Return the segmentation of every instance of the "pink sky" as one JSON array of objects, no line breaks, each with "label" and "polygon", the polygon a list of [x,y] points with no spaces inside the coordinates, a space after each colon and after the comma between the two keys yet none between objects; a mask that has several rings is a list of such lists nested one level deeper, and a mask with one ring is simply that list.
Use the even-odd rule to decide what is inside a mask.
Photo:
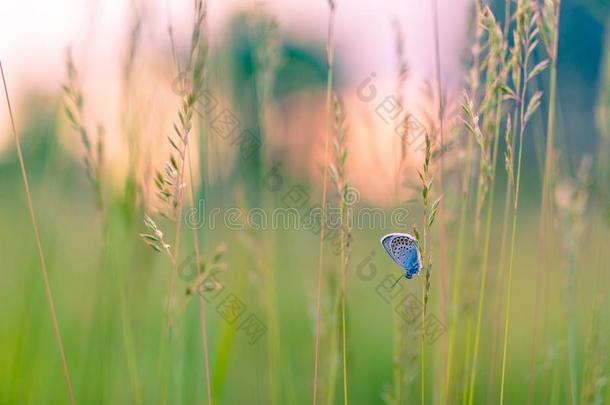
[{"label": "pink sky", "polygon": [[[142,44],[144,53],[153,56],[142,60],[141,77],[153,84],[152,95],[161,99],[162,106],[153,106],[152,111],[167,110],[172,104],[167,86],[160,78],[161,73],[173,74],[159,70],[159,56],[169,61],[169,43],[167,29],[170,20],[178,42],[188,40],[191,26],[192,0],[174,1],[92,0],[88,1],[66,0],[45,1],[25,0],[5,0],[0,2],[0,55],[7,75],[19,126],[21,114],[26,106],[22,104],[24,91],[33,89],[59,94],[65,75],[65,50],[72,47],[76,64],[81,72],[85,95],[97,121],[104,122],[109,134],[117,123],[120,95],[120,68],[125,54],[134,4],[138,6],[145,19]],[[381,93],[390,94],[395,90],[396,76],[395,40],[392,20],[399,21],[406,36],[406,52],[414,83],[421,83],[422,79],[434,79],[434,50],[431,0],[389,0],[381,1],[359,0],[336,0],[336,52],[341,61],[342,75],[348,79],[346,92],[347,102],[353,104],[352,110],[363,108],[353,97],[356,86],[372,72],[376,73],[378,87]],[[220,43],[226,22],[236,11],[260,7],[279,20],[281,33],[298,41],[316,41],[321,44],[325,41],[328,10],[327,0],[270,0],[266,1],[208,0],[209,27],[212,47]],[[438,0],[442,69],[444,86],[456,90],[461,79],[460,58],[464,50],[469,0]],[[8,131],[8,118],[4,109],[0,116],[0,151],[12,138]],[[123,148],[118,140],[110,141],[108,151],[120,161]],[[358,113],[353,126],[363,128],[364,113]],[[387,140],[392,135],[387,128],[381,127],[374,130],[387,133]],[[65,146],[72,149],[74,143],[65,141]],[[168,131],[172,117],[167,115]],[[361,170],[368,172],[364,165]]]},{"label": "pink sky", "polygon": [[[0,3],[0,54],[12,86],[42,87],[51,90],[58,88],[64,74],[65,51],[70,45],[88,70],[108,72],[121,56],[125,46],[133,4],[147,5],[139,8],[147,15],[146,44],[167,47],[167,27],[170,17],[179,38],[188,38],[192,2],[163,0],[148,1],[118,0],[55,0],[51,1],[23,0],[5,0]],[[433,77],[433,56],[431,0],[389,0],[381,1],[359,0],[338,0],[336,31],[337,53],[344,58],[344,66],[350,69],[349,76],[358,82],[372,71],[390,75],[394,74],[394,40],[391,20],[399,20],[407,36],[406,48],[410,65],[414,73],[429,78]],[[218,41],[227,20],[235,11],[254,5],[265,9],[278,18],[284,33],[291,36],[325,40],[328,9],[326,0],[278,0],[256,1],[232,0],[209,0],[209,24],[213,41]],[[455,84],[459,79],[459,62],[464,42],[467,7],[469,0],[438,0],[443,72],[446,82]]]}]

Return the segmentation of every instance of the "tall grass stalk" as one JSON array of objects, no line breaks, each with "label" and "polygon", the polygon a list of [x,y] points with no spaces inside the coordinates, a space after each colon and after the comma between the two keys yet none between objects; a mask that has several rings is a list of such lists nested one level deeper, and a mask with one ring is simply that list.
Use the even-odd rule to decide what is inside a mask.
[{"label": "tall grass stalk", "polygon": [[[474,223],[474,239],[477,243],[481,243],[481,228],[483,208],[488,197],[491,182],[493,138],[490,134],[490,126],[492,121],[490,117],[496,92],[490,90],[497,75],[498,57],[497,45],[492,40],[496,30],[489,29],[489,21],[490,17],[487,12],[479,2],[475,2],[475,12],[478,20],[487,35],[481,44],[482,59],[479,73],[485,80],[482,93],[469,96],[472,100],[467,100],[462,107],[466,116],[464,123],[468,133],[475,138],[479,150],[478,157],[478,163],[477,184],[475,198]],[[474,365],[470,357],[475,351],[471,346],[474,341],[471,335],[474,331],[468,330],[465,364],[464,373],[469,374],[475,371],[471,369]],[[474,304],[476,297],[469,294],[466,298],[468,325],[472,324],[473,311],[469,307]],[[469,379],[464,379],[464,402],[468,401],[469,389]],[[478,263],[478,256],[471,250],[471,260]]]},{"label": "tall grass stalk", "polygon": [[191,41],[189,65],[191,69],[192,81],[192,87],[183,102],[179,115],[180,126],[174,126],[175,134],[181,142],[177,144],[172,143],[179,156],[177,171],[177,181],[175,185],[174,204],[175,213],[174,248],[172,268],[168,296],[168,318],[170,331],[174,321],[172,315],[172,302],[177,272],[177,262],[180,252],[182,218],[185,170],[185,160],[188,153],[189,139],[193,123],[194,106],[201,94],[203,83],[204,66],[207,49],[201,43],[202,26],[206,15],[205,3],[201,0],[196,0],[195,5],[195,13]]},{"label": "tall grass stalk", "polygon": [[347,360],[347,273],[349,264],[351,231],[351,219],[349,218],[350,190],[346,177],[346,163],[348,155],[347,142],[347,129],[345,126],[345,115],[341,100],[335,97],[334,104],[335,119],[334,121],[333,160],[329,167],[330,178],[335,186],[339,199],[341,220],[340,225],[339,267],[341,284],[340,302],[341,320],[341,349],[343,385],[343,401],[344,405],[348,405],[348,383]]},{"label": "tall grass stalk", "polygon": [[533,7],[533,3],[526,0],[520,0],[517,4],[515,38],[512,53],[514,60],[512,79],[515,90],[508,89],[511,95],[516,102],[516,108],[519,108],[519,142],[516,166],[516,177],[514,181],[514,196],[512,216],[512,231],[511,236],[505,311],[505,319],[503,345],[500,397],[500,403],[503,404],[506,372],[506,365],[508,345],[508,335],[510,323],[510,312],[513,268],[514,264],[517,222],[523,150],[524,136],[527,123],[539,107],[542,94],[539,90],[531,96],[527,98],[528,82],[543,71],[549,61],[545,60],[530,69],[530,62],[538,42],[538,29],[536,25],[536,11]]},{"label": "tall grass stalk", "polygon": [[470,366],[471,375],[470,376],[470,383],[468,391],[468,403],[472,405],[474,398],[474,393],[475,387],[481,328],[483,307],[485,294],[487,272],[488,266],[490,246],[491,227],[494,197],[495,170],[497,158],[499,141],[498,136],[500,125],[500,120],[501,108],[498,106],[497,111],[498,118],[494,136],[493,145],[492,171],[491,188],[490,196],[487,209],[486,220],[484,245],[483,252],[483,259],[481,268],[482,272],[481,276],[478,303],[477,315],[474,340],[474,344],[472,362]]},{"label": "tall grass stalk", "polygon": [[[550,269],[548,256],[551,249],[550,242],[551,233],[549,228],[553,217],[551,200],[552,192],[552,181],[554,174],[553,164],[555,159],[554,154],[555,111],[556,97],[558,35],[561,0],[546,1],[539,11],[538,27],[550,61],[549,96],[547,118],[546,145],[543,179],[541,210],[539,224],[539,241],[538,270],[536,276],[536,281],[533,328],[531,350],[530,370],[535,370],[535,364],[537,355],[539,306],[540,306],[540,295],[544,295],[544,299],[549,300],[544,291],[548,289],[547,283],[542,283],[543,273],[548,273]],[[528,398],[528,404],[532,400],[536,379],[536,373],[534,372],[529,381]],[[545,320],[544,324],[546,329],[547,322]]]},{"label": "tall grass stalk", "polygon": [[[441,151],[439,159],[438,180],[438,194],[442,196],[445,191],[445,182],[444,178],[445,166],[444,157],[445,153],[445,116],[446,112],[445,97],[443,86],[441,66],[442,66],[440,46],[439,16],[438,9],[438,0],[432,0],[432,11],[434,46],[434,53],[436,85],[436,89],[438,100],[437,116],[440,142],[439,149]],[[439,243],[439,250],[440,298],[439,303],[441,310],[441,315],[442,321],[446,320],[447,311],[446,304],[447,299],[446,274],[446,259],[447,237],[445,227],[444,209],[440,209],[438,213]]]},{"label": "tall grass stalk", "polygon": [[162,328],[159,356],[159,386],[161,390],[160,402],[164,404],[167,399],[168,383],[167,374],[170,368],[167,363],[170,359],[166,353],[174,321],[173,314],[173,301],[180,250],[182,223],[182,215],[185,186],[184,182],[188,149],[193,122],[194,107],[202,95],[205,63],[207,54],[207,49],[202,40],[202,29],[206,14],[206,3],[201,0],[196,0],[194,4],[194,16],[189,53],[188,67],[190,76],[190,81],[178,112],[178,120],[173,124],[174,135],[167,137],[172,150],[169,158],[165,165],[164,173],[157,171],[155,175],[155,183],[157,190],[157,194],[163,206],[160,210],[160,215],[174,223],[174,236],[173,247],[167,242],[160,228],[152,218],[146,215],[144,223],[150,232],[141,234],[141,238],[156,251],[166,254],[170,261],[170,272],[167,295],[167,325]]},{"label": "tall grass stalk", "polygon": [[[457,326],[460,321],[460,313],[462,285],[461,286],[464,255],[467,216],[470,200],[474,159],[474,137],[468,136],[467,141],[462,180],[462,202],[460,212],[452,281],[452,308],[451,325],[449,332],[445,378],[445,401],[440,402],[447,402],[451,394],[451,387],[454,362],[454,353],[458,332]],[[484,32],[480,7],[475,3],[474,28],[474,39],[471,48],[472,65],[467,78],[467,89],[474,96],[478,94],[480,85],[481,53]]]},{"label": "tall grass stalk", "polygon": [[[478,183],[475,213],[478,219],[480,210],[495,176],[493,169],[497,154],[497,133],[500,123],[500,113],[501,107],[498,78],[503,61],[503,45],[502,36],[490,10],[481,8],[480,4],[476,3],[474,8],[476,25],[475,38],[472,50],[473,58],[473,65],[470,70],[468,90],[461,108],[466,116],[462,118],[468,137],[467,166],[462,188],[466,186],[469,191],[473,157],[473,150],[475,142],[479,146],[480,151]],[[468,206],[464,205],[461,213],[460,226],[458,232],[458,251],[456,255],[456,268],[454,286],[454,315],[453,324],[457,324],[459,301],[458,297],[461,289],[460,280],[463,253],[464,223]],[[453,360],[453,349],[455,338],[451,337],[449,343],[450,347],[447,373],[449,375]],[[471,350],[472,338],[468,327],[468,333],[465,364],[467,369]],[[485,83],[483,95],[479,95],[480,77],[485,77]],[[475,234],[478,238],[478,226],[479,220],[475,220]],[[480,117],[485,130],[485,134],[481,129],[479,123]],[[487,133],[492,131],[496,134],[491,139]],[[481,117],[475,111],[475,104],[481,112]],[[467,384],[463,395],[469,393]],[[469,316],[468,325],[471,325],[472,321]],[[449,396],[449,386],[446,386],[447,394]],[[488,227],[491,218],[488,214]],[[463,200],[468,201],[468,194]],[[485,250],[489,250],[487,242]],[[464,403],[468,397],[463,398]]]},{"label": "tall grass stalk", "polygon": [[97,202],[98,208],[102,216],[102,223],[107,223],[106,213],[103,196],[103,188],[102,177],[104,150],[104,138],[102,130],[98,130],[98,137],[96,145],[92,145],[92,141],[89,133],[83,121],[84,105],[84,98],[78,82],[78,73],[73,61],[70,51],[68,52],[66,64],[67,70],[67,81],[63,88],[64,95],[66,100],[65,111],[72,128],[79,134],[84,151],[83,160],[85,165],[86,175],[92,184]]},{"label": "tall grass stalk", "polygon": [[491,141],[491,160],[485,168],[487,187],[489,191],[489,199],[487,207],[483,255],[479,293],[473,352],[468,399],[469,404],[473,404],[477,370],[477,366],[485,293],[490,251],[491,228],[494,203],[497,160],[500,141],[499,137],[502,114],[502,87],[505,86],[506,75],[505,62],[506,44],[503,37],[502,32],[490,9],[486,8],[484,12],[484,22],[488,36],[488,54],[486,60],[487,69],[486,86],[486,98],[490,104],[488,109],[488,121],[493,122],[493,137]]},{"label": "tall grass stalk", "polygon": [[26,196],[29,214],[32,225],[38,255],[40,264],[40,269],[43,281],[47,303],[50,311],[56,342],[58,349],[64,377],[68,399],[71,404],[76,404],[73,392],[72,383],[69,372],[58,322],[55,306],[49,281],[48,274],[35,213],[32,200],[26,168],[21,147],[20,138],[17,132],[12,109],[2,62],[0,60],[0,69],[11,126],[16,146],[21,175]]},{"label": "tall grass stalk", "polygon": [[111,315],[112,311],[111,307],[115,300],[106,298],[110,290],[107,268],[112,268],[114,274],[114,266],[110,265],[109,247],[112,237],[110,233],[110,222],[107,216],[107,210],[104,203],[102,182],[103,160],[103,133],[98,133],[97,144],[94,145],[89,132],[84,122],[84,111],[85,101],[79,81],[79,75],[72,58],[71,50],[68,50],[66,57],[66,80],[63,86],[64,110],[69,123],[74,132],[78,134],[82,148],[84,172],[92,187],[97,209],[100,217],[101,231],[100,235],[102,244],[97,275],[98,288],[95,296],[95,303],[91,316],[104,326],[98,335],[95,343],[91,341],[91,347],[87,356],[87,361],[91,364],[97,364],[99,368],[95,375],[103,381],[107,381],[109,376],[107,364],[110,363],[109,359],[98,354],[106,347],[111,340],[112,330]]},{"label": "tall grass stalk", "polygon": [[315,338],[314,361],[313,396],[313,404],[317,405],[320,336],[321,318],[321,300],[324,258],[324,239],[326,223],[326,210],[329,163],[329,152],[330,134],[332,130],[332,99],[333,77],[333,63],[334,53],[333,49],[334,19],[336,5],[334,0],[328,0],[329,13],[326,50],[327,66],[326,111],[326,122],[323,159],[324,163],[322,187],[322,206],[320,224],[319,255],[317,278],[316,299],[316,327]]},{"label": "tall grass stalk", "polygon": [[[117,298],[121,324],[122,342],[125,352],[134,403],[142,403],[141,385],[137,365],[137,361],[125,295],[123,288],[124,284],[120,267],[112,263],[110,255],[111,248],[110,244],[113,238],[111,219],[108,208],[104,201],[103,188],[104,174],[104,141],[105,137],[103,127],[98,125],[97,143],[94,148],[84,121],[84,99],[78,78],[78,72],[75,66],[70,53],[68,53],[67,62],[67,83],[63,86],[65,99],[65,111],[72,127],[80,136],[84,151],[84,158],[86,173],[92,184],[96,198],[102,226],[101,236],[102,240],[100,272],[100,286],[96,306],[102,309],[102,319],[106,313],[112,311],[103,298],[107,291],[105,282],[108,266],[112,269],[111,273]],[[105,326],[104,334],[108,335],[110,328]]]},{"label": "tall grass stalk", "polygon": [[[512,183],[508,159],[515,148],[515,141],[516,137],[513,131],[517,129],[511,124],[517,120],[517,111],[516,107],[513,111],[512,121],[508,113],[506,119],[505,142],[505,166],[508,177],[505,185],[500,245],[500,252],[498,256],[496,281],[494,290],[495,294],[493,340],[491,354],[491,362],[488,383],[487,401],[491,401],[492,388],[494,387],[497,364],[497,356],[498,342],[502,309],[502,288],[505,277],[508,232],[512,192],[511,191]],[[505,0],[505,6],[503,32],[504,38],[508,38],[512,18],[511,9],[511,0]],[[507,68],[512,69],[511,65],[507,63]]]},{"label": "tall grass stalk", "polygon": [[459,293],[461,289],[461,271],[463,267],[464,245],[464,239],[466,231],[466,221],[470,197],[470,192],[472,165],[472,158],[474,146],[473,137],[468,138],[466,150],[466,165],[462,179],[462,195],[463,197],[460,212],[454,266],[454,270],[452,294],[453,298],[452,305],[452,314],[450,334],[448,345],[445,378],[445,399],[441,398],[441,403],[448,402],[450,397],[452,369],[454,357],[454,348],[456,344],[457,328],[460,313],[459,308],[460,306]]},{"label": "tall grass stalk", "polygon": [[[204,274],[200,274],[201,280],[198,279],[197,288],[197,297],[199,313],[200,329],[203,353],[203,363],[205,374],[206,397],[208,405],[212,405],[212,395],[211,376],[209,362],[209,357],[205,300],[203,298],[200,285],[205,281]],[[207,0],[203,0],[201,12],[201,34],[203,37],[203,49],[202,82],[206,80],[207,66],[207,61],[209,49],[209,42],[207,36]],[[199,233],[197,227],[192,227],[192,234],[196,264],[198,270],[202,269],[203,262],[200,250],[200,246]],[[191,207],[195,207],[195,191],[191,155],[189,150],[187,156],[190,180],[189,195]],[[205,110],[201,119],[203,122],[200,127],[205,127]],[[202,178],[203,187],[205,187],[205,174]],[[206,163],[202,162],[199,167],[203,168]],[[202,136],[202,143],[206,139]]]},{"label": "tall grass stalk", "polygon": [[494,290],[496,297],[494,307],[494,314],[493,337],[491,356],[491,361],[488,384],[487,400],[491,402],[492,391],[495,381],[497,362],[498,341],[502,314],[502,288],[507,266],[506,262],[509,219],[511,210],[512,178],[508,167],[511,154],[515,147],[511,116],[507,114],[505,132],[505,165],[508,173],[505,189],[504,208],[502,218],[502,224],[500,244],[500,250],[497,267],[498,271]]},{"label": "tall grass stalk", "polygon": [[[203,276],[201,281],[197,283],[197,287],[196,292],[198,303],[200,323],[200,329],[204,359],[205,383],[206,386],[207,402],[210,405],[212,404],[212,394],[209,361],[207,330],[205,301],[199,286],[205,279]],[[192,234],[197,270],[201,269],[203,264],[200,252],[200,242],[197,227],[192,227]],[[190,181],[190,191],[189,195],[191,208],[195,206],[192,164],[189,153],[187,157],[189,167]]]},{"label": "tall grass stalk", "polygon": [[415,235],[419,245],[421,240],[421,247],[422,263],[425,274],[424,282],[422,284],[422,294],[423,310],[421,316],[420,347],[421,397],[421,404],[425,405],[425,337],[426,329],[425,327],[427,308],[431,290],[431,272],[432,262],[431,255],[428,249],[429,229],[434,222],[437,214],[440,202],[440,197],[431,203],[430,198],[434,179],[430,173],[431,153],[431,136],[427,131],[425,141],[425,155],[422,170],[419,174],[421,182],[421,191],[423,212],[422,221],[422,237],[420,240],[419,233],[416,228]]},{"label": "tall grass stalk", "polygon": [[[123,103],[121,120],[125,137],[127,141],[129,161],[129,171],[125,179],[124,204],[129,213],[130,225],[133,213],[136,207],[137,191],[138,187],[137,172],[141,159],[141,150],[139,137],[140,129],[137,114],[133,111],[134,93],[132,86],[133,76],[135,69],[135,64],[141,44],[144,16],[134,3],[130,25],[130,32],[127,50],[123,63],[122,78]],[[142,390],[132,329],[125,294],[123,273],[119,271],[119,266],[116,266],[115,276],[116,280],[116,288],[119,295],[119,308],[121,313],[122,335],[132,386],[134,404],[143,403]]]}]

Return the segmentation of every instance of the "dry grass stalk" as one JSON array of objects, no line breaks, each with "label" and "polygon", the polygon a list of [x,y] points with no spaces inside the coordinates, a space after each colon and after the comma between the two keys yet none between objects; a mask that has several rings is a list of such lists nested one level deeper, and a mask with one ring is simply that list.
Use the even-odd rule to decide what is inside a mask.
[{"label": "dry grass stalk", "polygon": [[44,286],[47,302],[51,315],[55,338],[59,353],[69,402],[74,405],[75,401],[73,392],[72,383],[69,372],[58,322],[55,306],[49,281],[48,274],[35,213],[32,200],[27,173],[23,156],[20,139],[16,129],[5,76],[3,66],[0,60],[0,69],[12,131],[15,140],[21,175],[23,181],[30,219],[32,224],[37,251],[40,263],[40,268]]},{"label": "dry grass stalk", "polygon": [[504,400],[505,377],[508,343],[508,336],[510,321],[510,310],[512,283],[512,272],[514,263],[517,221],[524,138],[526,126],[539,107],[542,95],[541,91],[536,91],[531,97],[527,97],[528,84],[547,67],[548,63],[546,59],[533,66],[530,66],[534,52],[539,43],[537,21],[538,17],[534,2],[527,0],[520,0],[517,4],[517,8],[515,16],[516,26],[514,33],[514,41],[510,61],[512,67],[511,71],[512,87],[506,86],[507,98],[515,101],[515,110],[519,109],[519,117],[515,125],[519,132],[516,168],[516,177],[514,181],[514,191],[512,229],[510,248],[505,310],[505,319],[503,343],[502,368],[500,395],[500,403],[502,404]]},{"label": "dry grass stalk", "polygon": [[348,405],[347,343],[347,275],[349,263],[351,242],[351,230],[352,222],[349,217],[350,191],[346,176],[346,163],[348,155],[347,140],[348,129],[345,123],[345,115],[342,102],[336,95],[333,102],[335,120],[334,118],[333,160],[329,166],[329,174],[337,192],[339,198],[341,222],[339,231],[340,239],[340,247],[339,263],[341,286],[340,300],[341,306],[341,349],[343,384],[343,404]]},{"label": "dry grass stalk", "polygon": [[334,50],[333,47],[335,4],[334,0],[328,0],[329,14],[327,37],[326,54],[328,68],[327,73],[326,106],[326,126],[324,146],[324,164],[322,192],[322,212],[320,223],[319,255],[316,294],[316,325],[314,359],[313,396],[313,404],[316,405],[318,396],[318,380],[320,335],[321,317],[321,299],[323,272],[324,254],[324,241],[326,222],[326,214],[327,192],[329,165],[329,154],[330,134],[332,131],[332,99]]},{"label": "dry grass stalk", "polygon": [[104,157],[104,128],[98,125],[98,134],[95,146],[84,122],[84,99],[79,81],[78,73],[74,63],[70,52],[68,52],[66,64],[67,68],[67,82],[62,86],[65,99],[65,103],[64,110],[72,128],[79,134],[84,151],[83,157],[87,176],[92,183],[100,211],[104,211],[102,176]]}]

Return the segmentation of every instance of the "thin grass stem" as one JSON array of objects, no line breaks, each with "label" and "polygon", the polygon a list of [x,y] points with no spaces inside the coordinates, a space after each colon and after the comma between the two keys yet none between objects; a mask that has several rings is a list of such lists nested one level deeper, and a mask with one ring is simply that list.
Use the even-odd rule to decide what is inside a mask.
[{"label": "thin grass stem", "polygon": [[491,229],[495,190],[495,181],[498,153],[500,140],[499,137],[502,114],[502,99],[501,94],[498,90],[498,95],[496,99],[496,108],[495,127],[493,141],[493,146],[490,183],[490,195],[487,208],[484,245],[481,277],[479,291],[476,328],[474,342],[474,350],[471,369],[468,404],[472,404],[474,400],[474,396],[479,348],[485,293],[490,251]]},{"label": "thin grass stem", "polygon": [[313,395],[313,404],[317,405],[318,391],[319,352],[320,346],[321,318],[321,301],[324,255],[324,241],[326,222],[326,210],[328,181],[329,161],[329,154],[330,134],[332,130],[332,97],[333,75],[333,36],[335,5],[333,0],[329,0],[329,14],[326,51],[328,69],[327,74],[326,103],[326,119],[324,147],[324,163],[322,193],[322,206],[320,224],[319,255],[318,265],[316,295],[316,326],[314,362]]},{"label": "thin grass stem", "polygon": [[12,131],[14,136],[18,157],[20,169],[27,201],[28,209],[34,235],[37,252],[39,257],[41,274],[42,276],[47,302],[51,315],[55,338],[61,361],[68,399],[71,404],[76,404],[75,400],[72,385],[65,354],[58,322],[47,270],[38,227],[29,185],[28,178],[18,133],[17,134],[4,71],[2,63],[0,60],[0,69]]},{"label": "thin grass stem", "polygon": [[[200,323],[200,328],[204,358],[205,382],[206,386],[207,402],[210,405],[212,404],[212,396],[211,381],[209,363],[208,343],[206,322],[205,303],[201,291],[197,287],[197,292]],[[193,226],[192,229],[192,233],[194,248],[196,263],[196,267],[199,271],[202,262],[201,260],[199,235],[197,227]],[[189,195],[190,203],[194,208],[194,191],[192,165],[189,151],[187,156],[190,178],[190,191]]]},{"label": "thin grass stem", "polygon": [[[554,136],[557,68],[558,31],[561,0],[556,0],[552,7],[557,10],[554,14],[552,32],[553,38],[550,51],[550,58],[549,99],[547,119],[546,144],[541,210],[539,226],[539,263],[536,280],[533,329],[531,347],[530,369],[533,371],[537,355],[537,341],[539,317],[540,295],[545,299],[549,300],[543,292],[549,288],[542,281],[542,275],[550,271],[548,254],[550,250],[549,241],[550,232],[549,228],[552,217],[551,192],[551,184],[554,171]],[[528,386],[528,403],[531,403],[537,374],[533,372]],[[545,330],[542,335],[547,335]],[[546,330],[546,320],[544,326]]]}]

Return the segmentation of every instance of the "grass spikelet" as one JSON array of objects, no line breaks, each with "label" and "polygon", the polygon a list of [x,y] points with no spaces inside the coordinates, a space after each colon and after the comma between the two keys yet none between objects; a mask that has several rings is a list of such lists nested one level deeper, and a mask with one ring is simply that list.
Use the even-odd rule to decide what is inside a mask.
[{"label": "grass spikelet", "polygon": [[[104,295],[112,290],[105,288],[105,279],[112,252],[111,244],[114,237],[111,224],[112,220],[111,215],[104,202],[104,184],[105,132],[104,128],[101,124],[97,124],[97,139],[95,145],[84,121],[84,108],[85,104],[79,76],[70,52],[68,50],[66,64],[67,75],[66,82],[62,87],[64,95],[64,110],[72,129],[79,134],[84,151],[83,155],[86,174],[93,187],[102,224],[102,242],[100,272],[100,291],[97,304],[102,318],[107,311],[111,311],[104,299]],[[124,281],[119,269],[112,266],[115,290],[118,297],[118,309],[120,314],[122,331],[122,341],[126,356],[127,367],[129,372],[134,404],[142,402],[135,350],[131,330],[123,285]],[[148,234],[144,241],[153,245],[154,236]],[[104,331],[106,335],[105,339],[109,338],[111,327],[107,326]]]},{"label": "grass spikelet", "polygon": [[72,56],[70,51],[68,51],[66,60],[67,74],[67,81],[62,87],[64,94],[65,101],[64,110],[71,126],[79,135],[84,151],[83,157],[87,176],[93,186],[99,209],[103,212],[104,208],[102,182],[102,172],[104,156],[104,132],[103,127],[98,126],[98,133],[96,145],[94,145],[83,118],[84,114],[84,99],[80,85],[78,73],[73,61]]},{"label": "grass spikelet", "polygon": [[[608,347],[610,235],[610,32],[606,32],[603,66],[599,64],[603,6],[578,6],[557,0],[502,0],[451,4],[434,0],[409,8],[413,15],[379,17],[391,40],[383,44],[354,43],[366,27],[345,25],[342,17],[370,11],[338,0],[323,0],[325,39],[293,27],[313,22],[292,4],[278,17],[266,5],[238,4],[209,28],[207,0],[193,0],[187,9],[131,2],[112,28],[123,33],[110,49],[99,39],[98,24],[85,24],[85,60],[76,49],[60,60],[63,70],[54,94],[22,70],[4,117],[14,134],[0,141],[0,181],[8,198],[0,199],[0,251],[6,281],[0,288],[4,312],[0,324],[0,403],[31,403],[66,398],[64,402],[203,403],[346,405],[350,403],[421,404],[610,404]],[[377,242],[386,232],[414,234],[421,264],[416,278],[391,283],[400,268],[411,277],[414,253],[408,245]],[[366,60],[366,76],[354,77],[361,69],[341,63],[338,51],[355,47],[376,57],[388,50],[391,59]],[[573,33],[584,26],[591,36],[585,47]],[[419,47],[428,30],[428,52],[410,54]],[[415,76],[412,63],[430,71]],[[468,29],[466,41],[459,41],[460,27]],[[35,240],[27,239],[28,225],[33,227]]]},{"label": "grass spikelet", "polygon": [[[554,142],[555,132],[555,115],[557,76],[558,30],[561,4],[561,0],[546,0],[543,5],[538,5],[537,24],[540,38],[545,48],[549,59],[543,60],[532,69],[530,76],[534,77],[539,74],[550,65],[549,94],[547,117],[546,140],[542,186],[542,196],[538,235],[539,251],[538,264],[539,270],[536,275],[536,295],[534,309],[534,330],[532,334],[531,367],[533,371],[537,355],[540,296],[544,294],[544,299],[548,300],[547,295],[543,293],[548,289],[548,282],[551,263],[549,263],[548,254],[552,249],[550,237],[551,233],[550,225],[553,217],[551,201],[552,197],[555,171],[553,164],[556,159]],[[530,380],[528,395],[531,399],[536,382],[535,373]],[[541,282],[544,276],[546,282]],[[543,331],[543,337],[547,332]]]},{"label": "grass spikelet", "polygon": [[[503,106],[502,100],[503,90],[506,86],[506,78],[508,70],[506,63],[506,55],[507,45],[504,39],[503,34],[489,7],[485,7],[482,14],[482,20],[487,36],[487,53],[484,60],[485,72],[485,93],[481,107],[484,112],[483,127],[487,134],[483,135],[479,127],[474,133],[476,137],[484,140],[480,142],[481,150],[481,155],[486,158],[481,158],[479,198],[477,202],[478,218],[484,201],[488,200],[485,226],[477,311],[474,340],[473,355],[470,367],[470,381],[468,389],[468,403],[472,404],[474,400],[482,322],[486,285],[488,272],[495,191],[496,171],[500,139],[499,135],[500,131]],[[478,237],[479,228],[475,225],[475,238]],[[472,120],[472,111],[466,111]]]},{"label": "grass spikelet", "polygon": [[333,154],[333,159],[329,166],[329,175],[336,189],[339,198],[340,212],[340,226],[339,233],[340,237],[339,256],[339,266],[341,285],[340,299],[341,325],[341,349],[343,385],[343,404],[348,405],[347,343],[347,275],[349,263],[350,253],[351,230],[352,222],[349,217],[350,191],[349,185],[346,178],[346,163],[348,155],[347,142],[347,135],[348,129],[345,124],[345,115],[341,100],[335,95],[333,103],[334,107]]},{"label": "grass spikelet", "polygon": [[[466,143],[462,169],[461,190],[462,203],[460,209],[460,215],[458,225],[456,249],[452,279],[452,312],[450,320],[451,324],[449,336],[445,374],[445,388],[444,392],[445,400],[449,400],[453,386],[452,374],[456,363],[454,350],[457,344],[458,325],[461,321],[462,297],[462,273],[466,246],[465,241],[467,217],[471,195],[472,177],[474,166],[475,145],[477,144],[476,137],[472,136],[466,136]],[[482,49],[484,48],[484,27],[482,23],[482,14],[480,6],[475,3],[473,24],[474,30],[472,44],[469,49],[471,66],[468,71],[466,81],[466,93],[470,98],[477,97],[480,91]],[[472,105],[466,104],[471,111],[474,111]]]},{"label": "grass spikelet", "polygon": [[333,43],[335,10],[336,6],[334,0],[328,0],[329,12],[326,50],[327,70],[326,109],[326,125],[324,147],[324,165],[322,187],[322,202],[321,200],[322,212],[320,224],[319,255],[316,294],[316,325],[314,357],[313,398],[313,405],[317,405],[318,393],[318,381],[320,332],[321,320],[321,299],[323,272],[324,254],[324,239],[326,223],[326,216],[327,190],[329,167],[329,154],[330,134],[332,130],[333,115],[332,108],[333,70],[334,52]]},{"label": "grass spikelet", "polygon": [[423,269],[425,276],[422,286],[422,295],[423,309],[421,319],[420,354],[421,366],[420,364],[421,380],[421,404],[425,403],[425,321],[428,303],[431,291],[432,258],[428,246],[429,230],[435,219],[440,201],[440,197],[432,202],[431,199],[432,187],[434,179],[430,172],[431,154],[431,136],[426,132],[424,161],[421,170],[418,174],[421,181],[421,194],[423,211],[422,226],[422,235],[420,240],[418,231],[416,229],[415,234],[421,249]]},{"label": "grass spikelet", "polygon": [[[204,1],[198,0],[195,4],[195,18],[191,36],[191,44],[189,56],[188,70],[190,74],[189,87],[181,103],[177,120],[173,125],[173,133],[167,137],[171,151],[163,171],[156,171],[154,179],[157,195],[162,204],[158,211],[159,215],[170,220],[175,223],[174,242],[174,252],[168,255],[172,265],[172,270],[168,295],[168,312],[171,326],[171,300],[180,245],[180,237],[184,191],[186,187],[184,180],[185,176],[186,159],[188,151],[189,139],[193,126],[194,107],[202,95],[204,66],[207,53],[207,46],[201,42],[202,25],[205,17],[206,10]],[[170,244],[163,239],[157,237],[159,233],[163,235],[158,226],[150,216],[145,216],[144,222],[145,226],[152,230],[153,234],[140,234],[145,242],[155,250],[168,253]]]},{"label": "grass spikelet", "polygon": [[[154,179],[157,195],[161,204],[158,210],[160,216],[170,220],[174,225],[174,234],[171,242],[163,237],[163,232],[151,216],[145,215],[144,224],[153,233],[143,233],[139,235],[146,244],[156,251],[164,252],[169,259],[171,271],[169,277],[166,308],[167,312],[167,326],[162,329],[159,357],[160,398],[163,404],[167,399],[168,391],[168,363],[166,348],[174,321],[174,293],[181,245],[182,215],[184,200],[184,193],[187,189],[185,178],[187,169],[190,137],[193,127],[195,107],[203,95],[205,65],[207,57],[207,45],[202,36],[207,9],[207,1],[196,0],[194,4],[194,18],[191,34],[191,41],[184,79],[185,94],[181,102],[177,119],[173,124],[173,133],[167,137],[170,148],[170,154],[162,172],[156,170]],[[206,380],[208,388],[208,401],[210,401],[209,374],[206,355]],[[204,332],[204,349],[207,351]]]},{"label": "grass spikelet", "polygon": [[512,275],[516,237],[517,214],[519,199],[524,137],[527,124],[540,105],[541,91],[536,91],[531,97],[527,96],[529,82],[544,69],[538,64],[532,69],[531,62],[535,50],[539,43],[538,34],[539,30],[536,25],[537,13],[531,1],[521,0],[517,3],[516,18],[516,26],[514,34],[514,42],[510,57],[512,85],[512,98],[515,102],[515,111],[519,110],[519,119],[515,126],[518,130],[518,148],[516,164],[516,177],[514,181],[514,192],[512,216],[512,230],[509,254],[509,261],[505,310],[505,321],[503,343],[502,370],[500,392],[500,404],[504,402],[505,377],[508,343],[508,334],[510,322],[510,308],[512,284]]}]

